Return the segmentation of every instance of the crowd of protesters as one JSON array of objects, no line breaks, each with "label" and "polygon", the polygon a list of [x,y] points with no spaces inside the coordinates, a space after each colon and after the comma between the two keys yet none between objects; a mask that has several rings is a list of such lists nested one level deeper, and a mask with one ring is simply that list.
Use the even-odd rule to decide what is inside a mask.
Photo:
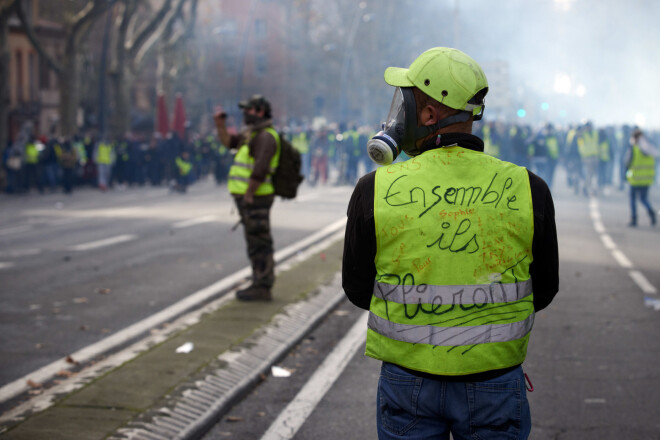
[{"label": "crowd of protesters", "polygon": [[[230,152],[213,133],[199,134],[189,130],[182,136],[174,132],[163,136],[157,133],[150,136],[129,134],[119,139],[97,138],[91,135],[81,135],[70,138],[37,136],[29,130],[21,133],[5,150],[2,162],[7,175],[5,193],[20,194],[35,190],[40,193],[62,191],[70,194],[76,186],[91,186],[103,191],[110,189],[123,190],[132,186],[165,186],[172,191],[185,192],[189,186],[200,179],[211,176],[219,185],[225,182],[233,158]],[[548,124],[538,127],[498,122],[475,123],[475,134],[483,140],[486,153],[528,168],[540,176],[552,187],[556,168],[559,164],[565,168],[569,186],[577,193],[591,195],[613,188],[623,189],[625,181],[625,156],[634,126],[612,126],[596,128],[589,122],[562,128]],[[302,155],[304,176],[308,185],[353,185],[361,175],[376,168],[366,154],[366,143],[375,133],[373,127],[350,124],[323,123],[313,129],[295,125],[282,128],[282,132]],[[658,146],[657,133],[646,134]],[[403,153],[398,160],[406,160]]]}]

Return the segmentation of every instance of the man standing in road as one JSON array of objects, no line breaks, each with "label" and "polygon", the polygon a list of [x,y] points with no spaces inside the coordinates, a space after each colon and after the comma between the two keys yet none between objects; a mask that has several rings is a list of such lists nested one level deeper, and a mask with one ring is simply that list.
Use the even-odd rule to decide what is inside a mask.
[{"label": "man standing in road", "polygon": [[625,163],[626,173],[626,178],[630,185],[630,196],[631,218],[629,225],[631,227],[637,227],[637,197],[646,209],[652,226],[655,226],[657,221],[655,211],[648,199],[648,193],[650,186],[655,182],[655,159],[658,155],[657,149],[648,141],[639,128],[635,128],[629,140],[629,147],[626,153]]},{"label": "man standing in road", "polygon": [[270,103],[263,96],[255,95],[248,100],[238,104],[243,111],[246,128],[240,135],[229,135],[226,126],[226,113],[219,112],[213,115],[219,137],[222,143],[232,149],[238,149],[228,175],[228,188],[234,199],[244,226],[248,254],[252,267],[252,284],[247,288],[237,292],[237,299],[244,301],[268,301],[272,299],[271,290],[275,280],[273,252],[273,241],[270,229],[270,210],[274,201],[274,190],[272,176],[279,163],[279,135],[273,127]]},{"label": "man standing in road", "polygon": [[368,142],[370,156],[381,163],[390,163],[402,149],[412,159],[382,167],[360,179],[349,203],[343,263],[343,287],[348,298],[359,307],[369,310],[366,355],[383,361],[378,388],[377,421],[380,439],[430,438],[455,439],[526,439],[532,427],[522,368],[535,313],[549,305],[558,290],[558,255],[553,201],[547,185],[539,177],[521,167],[484,154],[482,140],[471,134],[473,121],[482,117],[488,84],[480,65],[461,51],[447,48],[433,48],[421,54],[408,69],[389,67],[385,72],[385,82],[397,88],[384,129]]}]

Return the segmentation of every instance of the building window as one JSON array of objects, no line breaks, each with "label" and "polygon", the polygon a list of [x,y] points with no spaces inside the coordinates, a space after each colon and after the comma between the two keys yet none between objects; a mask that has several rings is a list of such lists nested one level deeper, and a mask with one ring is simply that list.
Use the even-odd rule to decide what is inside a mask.
[{"label": "building window", "polygon": [[21,50],[16,51],[16,71],[17,85],[16,83],[17,89],[17,100],[20,102],[24,101],[24,79],[23,58]]},{"label": "building window", "polygon": [[265,38],[267,35],[267,24],[265,20],[261,19],[256,19],[254,25],[255,23],[255,37],[260,38]]},{"label": "building window", "polygon": [[265,75],[267,72],[267,58],[266,54],[257,54],[255,58],[255,71],[257,75]]}]

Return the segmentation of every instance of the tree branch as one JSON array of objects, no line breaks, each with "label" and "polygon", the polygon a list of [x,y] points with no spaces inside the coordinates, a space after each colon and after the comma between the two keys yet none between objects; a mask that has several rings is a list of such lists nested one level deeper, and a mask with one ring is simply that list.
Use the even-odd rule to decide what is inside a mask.
[{"label": "tree branch", "polygon": [[30,42],[42,59],[46,62],[49,67],[55,71],[58,75],[62,73],[63,69],[62,64],[57,63],[53,57],[46,52],[36,35],[32,26],[24,11],[22,1],[19,0],[15,2],[16,10],[19,19],[23,25],[26,34]]},{"label": "tree branch", "polygon": [[78,38],[83,28],[89,23],[94,21],[114,5],[118,0],[90,0],[81,11],[72,18],[69,38],[74,39]]},{"label": "tree branch", "polygon": [[[163,20],[171,10],[172,0],[165,0],[164,4],[158,12],[153,16],[152,20],[143,27],[138,33],[137,37],[127,47],[130,59],[135,59],[142,47],[158,29]],[[184,1],[186,0],[179,0]]]}]

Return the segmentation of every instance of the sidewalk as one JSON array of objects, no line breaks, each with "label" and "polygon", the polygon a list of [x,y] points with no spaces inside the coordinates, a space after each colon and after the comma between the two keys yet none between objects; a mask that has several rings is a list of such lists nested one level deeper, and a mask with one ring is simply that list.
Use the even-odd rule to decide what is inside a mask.
[{"label": "sidewalk", "polygon": [[[154,439],[195,438],[266,374],[274,363],[343,298],[339,275],[344,241],[338,240],[322,251],[318,249],[305,261],[285,263],[280,267],[272,302],[246,303],[225,299],[219,307],[130,360],[101,374],[73,393],[57,396],[55,403],[42,411],[24,415],[11,421],[0,424],[0,439],[68,439],[143,438]],[[177,353],[177,349],[191,342],[193,349],[188,353]]]}]

